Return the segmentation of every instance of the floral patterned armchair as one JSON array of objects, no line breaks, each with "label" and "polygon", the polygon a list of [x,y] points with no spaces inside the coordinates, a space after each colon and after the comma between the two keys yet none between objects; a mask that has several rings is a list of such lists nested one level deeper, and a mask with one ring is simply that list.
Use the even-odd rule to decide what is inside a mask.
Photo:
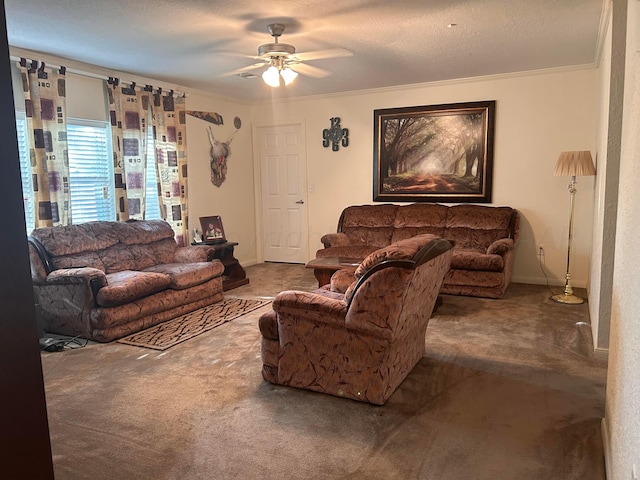
[{"label": "floral patterned armchair", "polygon": [[426,329],[445,275],[449,269],[451,258],[451,243],[431,234],[422,234],[390,245],[368,255],[355,272],[337,271],[332,278],[332,284],[314,292],[285,291],[278,294],[273,303],[273,310],[262,315],[259,322],[262,339],[263,378],[268,382],[312,390],[381,405],[386,401],[424,354]]}]

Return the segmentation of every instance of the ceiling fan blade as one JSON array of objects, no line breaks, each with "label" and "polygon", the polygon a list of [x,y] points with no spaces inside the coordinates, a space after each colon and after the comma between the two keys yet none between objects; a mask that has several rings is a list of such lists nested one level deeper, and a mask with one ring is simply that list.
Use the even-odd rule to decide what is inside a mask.
[{"label": "ceiling fan blade", "polygon": [[342,48],[338,48],[334,49],[330,49],[314,51],[298,53],[295,54],[294,57],[300,60],[305,61],[317,60],[331,58],[346,57],[353,56],[353,52]]},{"label": "ceiling fan blade", "polygon": [[307,64],[301,63],[292,63],[291,66],[293,70],[301,74],[311,77],[318,78],[322,78],[326,77],[331,74],[329,71],[313,66]]},{"label": "ceiling fan blade", "polygon": [[218,55],[241,58],[254,58],[255,56],[253,55],[245,54],[232,51],[224,50],[215,50],[215,54]]},{"label": "ceiling fan blade", "polygon": [[224,74],[224,76],[230,76],[240,74],[248,71],[267,66],[264,62],[260,62],[254,64],[236,69],[231,71]]}]

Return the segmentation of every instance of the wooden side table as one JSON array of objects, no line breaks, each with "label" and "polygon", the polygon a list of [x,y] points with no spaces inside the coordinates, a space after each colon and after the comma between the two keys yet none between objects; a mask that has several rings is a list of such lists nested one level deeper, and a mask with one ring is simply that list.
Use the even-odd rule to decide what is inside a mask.
[{"label": "wooden side table", "polygon": [[191,244],[195,246],[202,246],[208,248],[208,261],[215,259],[220,260],[224,266],[223,281],[223,290],[227,291],[249,283],[249,279],[246,276],[246,272],[239,262],[234,256],[234,247],[239,244],[236,242],[225,242],[216,244],[196,243]]}]

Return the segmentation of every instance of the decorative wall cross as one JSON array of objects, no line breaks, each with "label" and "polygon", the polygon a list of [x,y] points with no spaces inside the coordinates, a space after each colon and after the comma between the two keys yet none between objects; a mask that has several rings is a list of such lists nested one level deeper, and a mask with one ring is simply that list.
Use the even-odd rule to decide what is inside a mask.
[{"label": "decorative wall cross", "polygon": [[347,128],[342,128],[340,124],[340,117],[330,117],[331,128],[323,130],[323,146],[327,148],[331,142],[332,147],[332,151],[338,151],[340,143],[345,148],[349,145],[349,138],[348,136],[349,132]]}]

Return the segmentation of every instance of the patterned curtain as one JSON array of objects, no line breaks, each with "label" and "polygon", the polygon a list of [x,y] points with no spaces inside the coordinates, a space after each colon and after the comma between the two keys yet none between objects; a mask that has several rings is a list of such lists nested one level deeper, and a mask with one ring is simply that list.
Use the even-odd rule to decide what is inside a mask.
[{"label": "patterned curtain", "polygon": [[37,61],[31,62],[31,67],[27,67],[26,59],[22,59],[20,65],[25,101],[25,107],[29,139],[30,160],[33,182],[35,214],[35,228],[71,224],[69,180],[69,169],[66,120],[66,84],[63,66],[59,72],[45,71],[44,61],[37,69]]},{"label": "patterned curtain", "polygon": [[109,78],[107,87],[110,109],[110,118],[112,129],[112,141],[113,147],[116,200],[116,216],[118,221],[125,221],[131,218],[142,220],[145,216],[145,181],[149,102],[150,93],[146,91],[137,91],[133,82],[129,87],[119,86],[118,79]]},{"label": "patterned curtain", "polygon": [[184,246],[189,240],[188,231],[187,180],[186,124],[185,117],[185,97],[174,98],[173,92],[163,95],[161,89],[153,96],[152,111],[152,119],[158,176],[160,205],[163,218],[173,227],[178,245]]}]

